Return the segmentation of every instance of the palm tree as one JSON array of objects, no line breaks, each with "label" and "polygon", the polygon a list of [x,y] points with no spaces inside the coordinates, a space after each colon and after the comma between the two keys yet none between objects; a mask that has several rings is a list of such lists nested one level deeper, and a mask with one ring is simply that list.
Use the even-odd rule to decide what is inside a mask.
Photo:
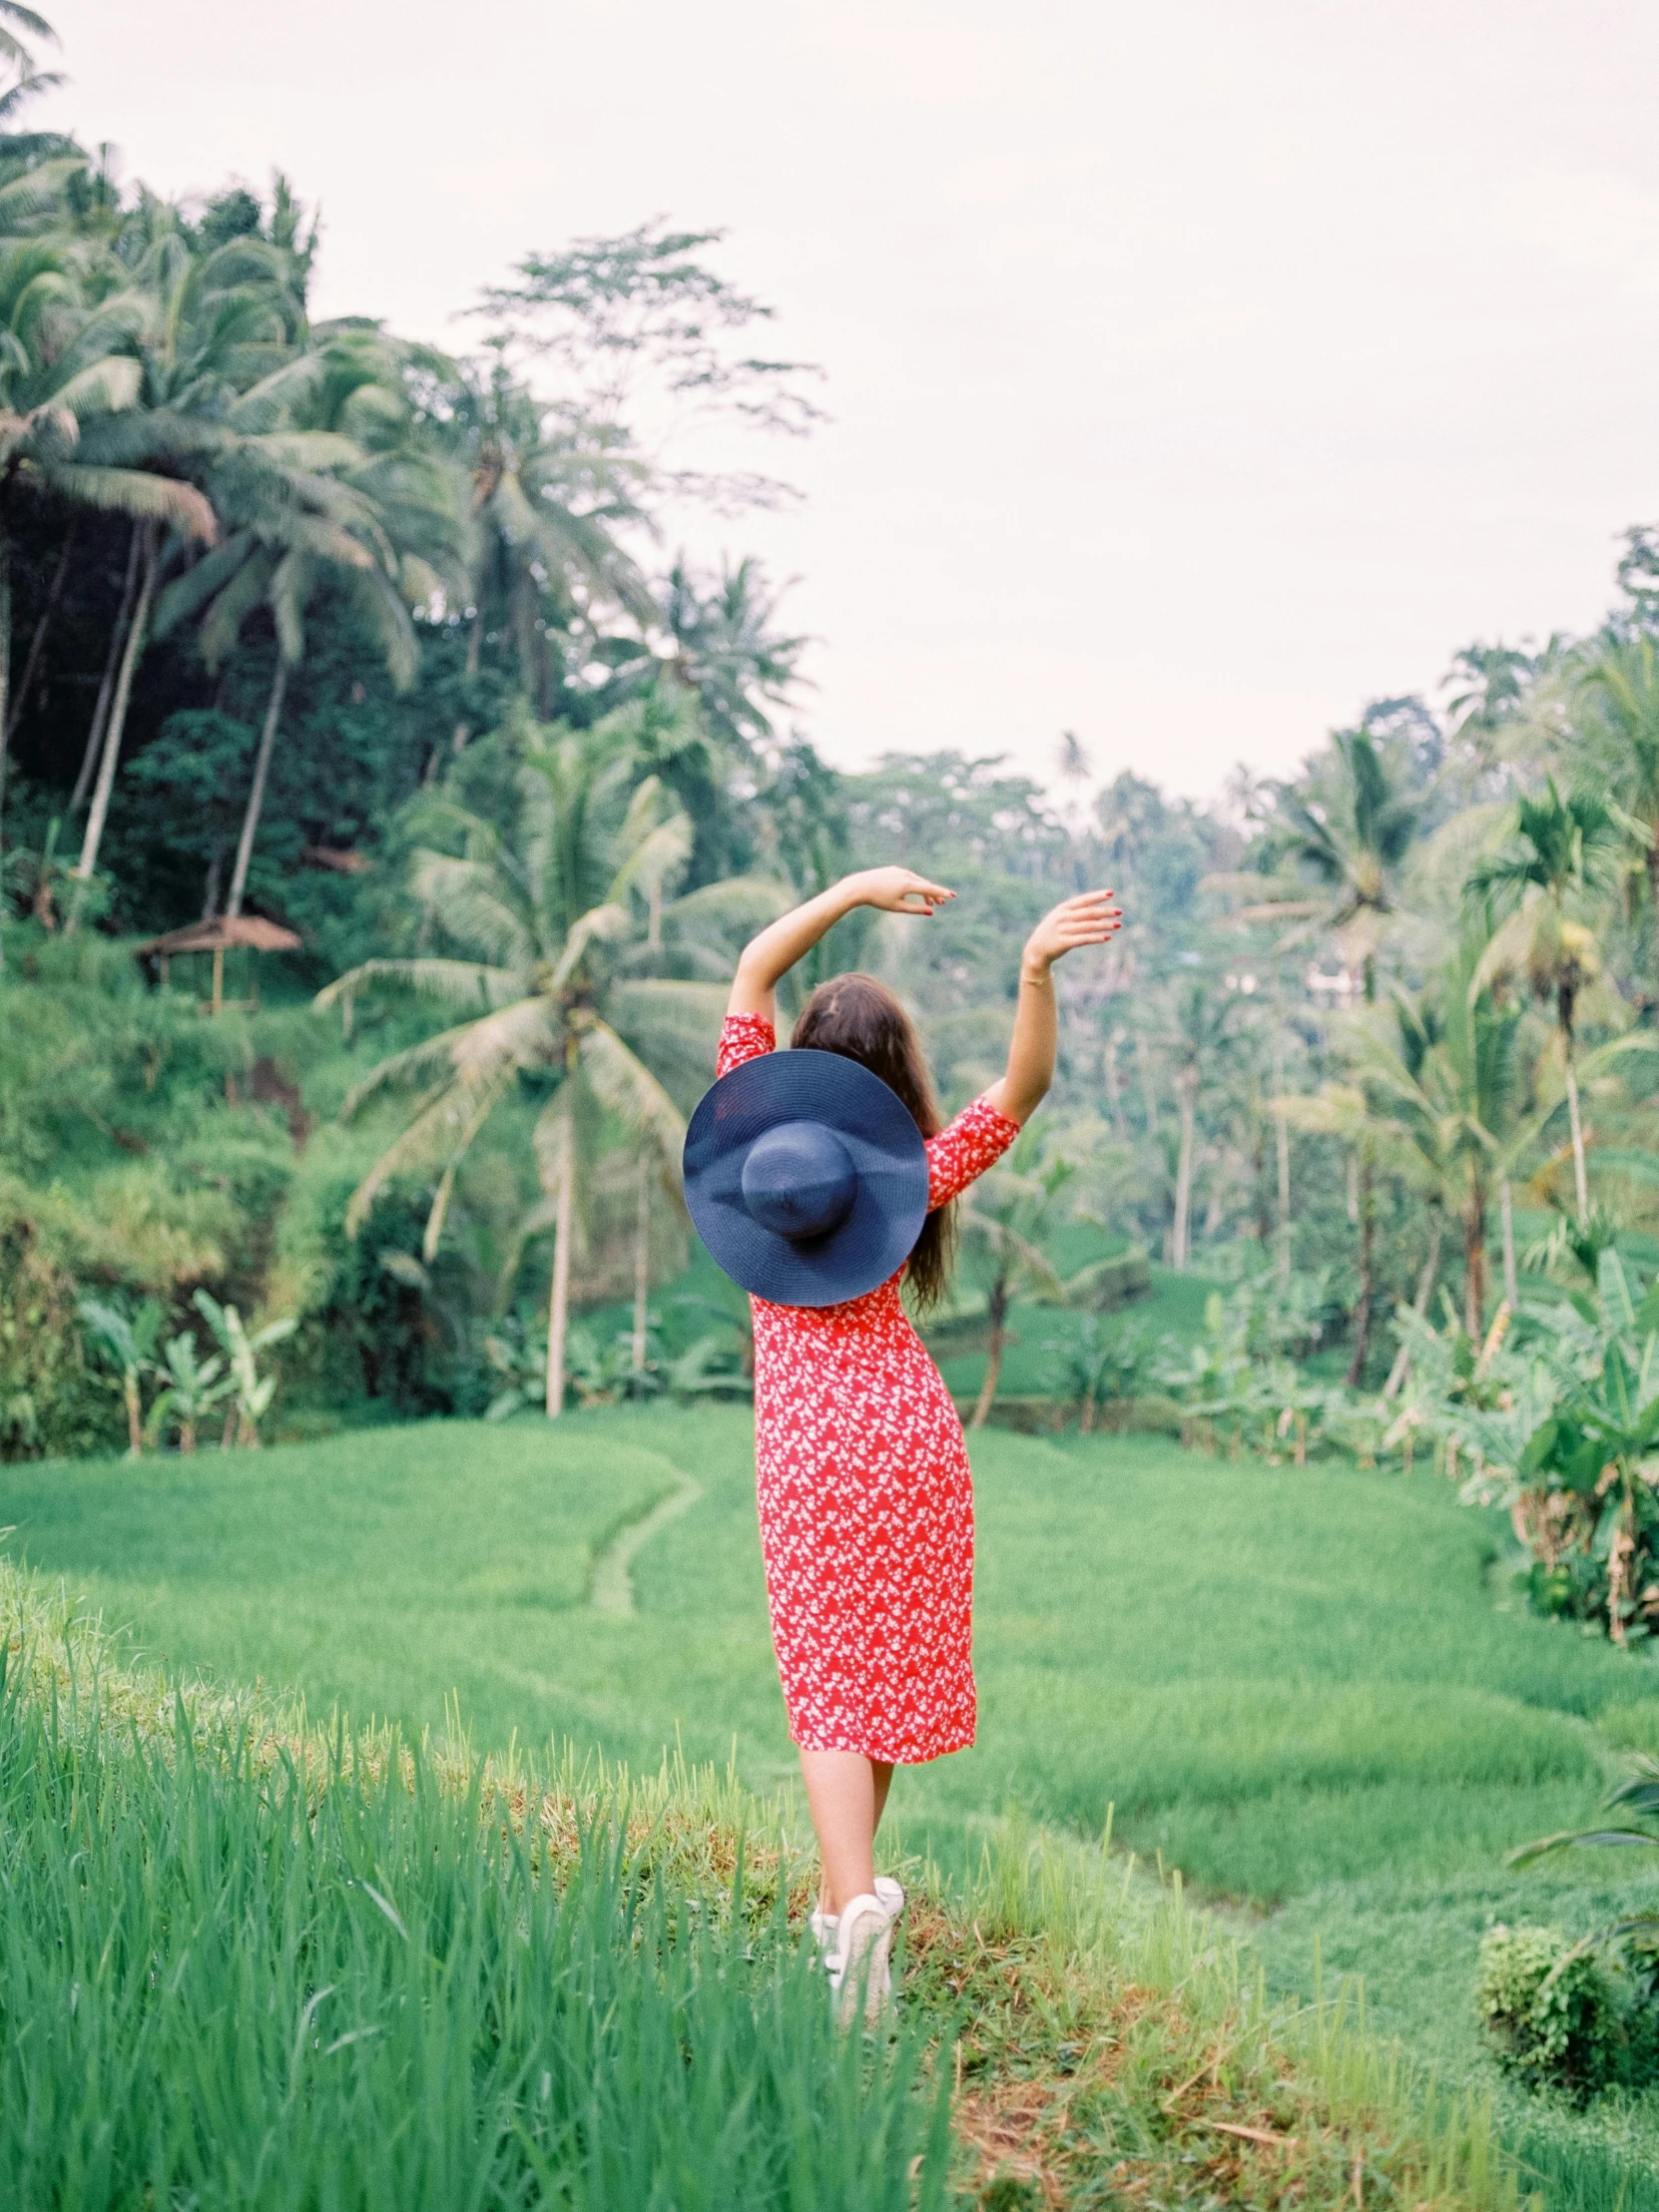
[{"label": "palm tree", "polygon": [[[211,504],[197,488],[149,466],[175,443],[167,427],[148,420],[138,406],[142,390],[142,365],[126,351],[123,321],[88,306],[76,255],[52,240],[20,240],[0,245],[0,800],[3,804],[12,618],[13,515],[20,500],[44,500],[66,507],[127,513],[143,525],[147,556],[139,609],[147,622],[154,588],[155,560],[165,527],[212,544],[217,527]],[[117,684],[123,706],[130,689],[135,655],[129,648]]]},{"label": "palm tree", "polygon": [[1342,1040],[1351,1079],[1325,1085],[1317,1096],[1283,1100],[1286,1116],[1300,1128],[1346,1136],[1417,1193],[1430,1208],[1430,1247],[1414,1300],[1417,1311],[1426,1312],[1438,1264],[1441,1222],[1449,1218],[1461,1224],[1465,1267],[1465,1325],[1475,1339],[1485,1328],[1487,1222],[1492,1191],[1536,1136],[1548,1114],[1527,1113],[1520,1053],[1522,1009],[1511,995],[1498,993],[1480,974],[1490,935],[1489,917],[1471,911],[1439,974],[1419,993],[1395,988],[1387,1020],[1379,1013],[1354,1017]]},{"label": "palm tree", "polygon": [[1094,773],[1091,757],[1076,732],[1062,731],[1053,756],[1055,774],[1067,793],[1062,812],[1066,832],[1074,886],[1080,890],[1085,887],[1087,879],[1083,846],[1087,792]]},{"label": "palm tree", "polygon": [[1581,999],[1600,975],[1601,961],[1594,928],[1578,917],[1609,890],[1628,834],[1607,803],[1595,792],[1577,791],[1563,799],[1551,777],[1541,798],[1520,800],[1510,848],[1473,870],[1468,888],[1471,895],[1493,895],[1513,908],[1483,953],[1481,977],[1488,980],[1517,965],[1523,970],[1536,999],[1552,1004],[1568,1102],[1578,1219],[1587,1218],[1589,1202],[1578,1081],[1574,1060],[1575,1026]]},{"label": "palm tree", "polygon": [[740,754],[752,756],[775,735],[768,708],[787,705],[792,691],[802,682],[798,665],[810,639],[781,633],[776,623],[781,594],[768,590],[764,571],[754,558],[724,565],[717,581],[698,577],[682,555],[669,574],[662,619],[672,645],[671,665],[681,681],[698,699],[711,732]]},{"label": "palm tree", "polygon": [[[318,1005],[345,1002],[367,990],[398,986],[465,1012],[459,1024],[379,1064],[354,1090],[343,1108],[348,1116],[395,1086],[423,1084],[410,1117],[353,1194],[345,1221],[354,1235],[382,1189],[398,1174],[439,1169],[426,1229],[425,1256],[435,1256],[460,1165],[474,1139],[524,1070],[552,1077],[555,1087],[535,1126],[534,1150],[555,1240],[548,1320],[547,1412],[556,1416],[563,1405],[571,1255],[577,1230],[578,1172],[604,1114],[621,1123],[666,1176],[675,1178],[684,1138],[683,1115],[662,1078],[697,1067],[718,1027],[724,983],[628,974],[625,951],[638,936],[653,885],[677,871],[690,847],[690,826],[652,778],[640,782],[624,716],[579,733],[563,727],[521,726],[520,816],[513,837],[445,798],[430,804],[429,819],[460,851],[421,848],[413,858],[412,887],[438,927],[469,956],[370,960],[319,993]],[[664,913],[672,930],[676,901]]]},{"label": "palm tree", "polygon": [[[126,280],[100,302],[99,324],[127,333],[142,366],[138,419],[150,443],[208,472],[210,492],[222,486],[232,465],[246,480],[261,451],[236,424],[237,403],[249,387],[276,374],[294,350],[303,328],[302,277],[294,255],[260,237],[242,237],[205,251],[177,208],[143,192],[122,223],[112,257]],[[78,874],[86,880],[96,866],[121,750],[134,673],[149,640],[150,613],[170,552],[143,523],[135,523],[124,589],[72,805],[77,810],[98,771]]]},{"label": "palm tree", "polygon": [[[1334,734],[1334,761],[1324,797],[1279,786],[1267,849],[1312,873],[1333,894],[1330,906],[1310,924],[1310,931],[1293,931],[1284,948],[1319,926],[1334,931],[1346,962],[1359,962],[1365,1002],[1374,1004],[1377,994],[1377,954],[1396,902],[1392,876],[1416,835],[1422,804],[1397,775],[1368,728]],[[1358,1383],[1367,1360],[1374,1290],[1376,1210],[1373,1163],[1364,1145],[1358,1153],[1358,1207],[1360,1238],[1360,1291],[1354,1314],[1354,1351],[1349,1379]]]},{"label": "palm tree", "polygon": [[[642,467],[622,450],[622,441],[601,430],[565,419],[511,375],[498,346],[483,366],[465,365],[442,385],[444,403],[433,432],[468,478],[467,580],[456,598],[470,610],[466,671],[478,675],[485,633],[498,626],[512,639],[521,690],[544,720],[552,711],[554,673],[550,656],[550,627],[592,617],[611,604],[645,628],[659,613],[642,573],[620,544],[617,531],[643,518],[634,496],[642,483]],[[464,724],[456,730],[457,750],[466,736]]]},{"label": "palm tree", "polygon": [[1641,634],[1623,640],[1604,640],[1582,666],[1577,685],[1577,702],[1583,711],[1584,736],[1607,777],[1607,792],[1639,828],[1643,838],[1636,863],[1645,885],[1655,959],[1659,959],[1659,659],[1652,636]]},{"label": "palm tree", "polygon": [[1171,1266],[1182,1271],[1190,1259],[1190,1225],[1198,1095],[1215,1058],[1231,1036],[1232,1005],[1200,976],[1180,978],[1170,989],[1163,1012],[1163,1040],[1172,1064],[1179,1119],[1179,1143],[1176,1166]]},{"label": "palm tree", "polygon": [[436,565],[452,553],[456,539],[447,479],[432,457],[410,442],[408,411],[397,383],[397,361],[374,332],[345,331],[253,387],[231,409],[231,429],[240,433],[213,479],[230,528],[223,544],[168,587],[157,613],[158,637],[199,615],[202,652],[211,668],[236,647],[248,617],[263,609],[276,637],[274,671],[225,912],[235,918],[241,911],[289,678],[304,652],[306,611],[325,586],[343,593],[372,635],[399,690],[413,681],[418,651],[405,593],[429,597],[442,585]]},{"label": "palm tree", "polygon": [[1360,963],[1366,1001],[1376,1000],[1376,955],[1389,916],[1396,910],[1393,875],[1417,831],[1422,804],[1394,774],[1373,735],[1365,728],[1334,734],[1332,770],[1325,795],[1280,785],[1268,840],[1275,855],[1290,860],[1329,888],[1333,896],[1318,925],[1335,933],[1347,959]]}]

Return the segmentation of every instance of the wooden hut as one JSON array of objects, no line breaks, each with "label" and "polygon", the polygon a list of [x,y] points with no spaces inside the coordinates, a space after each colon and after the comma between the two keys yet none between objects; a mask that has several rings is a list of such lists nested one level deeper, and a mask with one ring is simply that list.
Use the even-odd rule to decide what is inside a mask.
[{"label": "wooden hut", "polygon": [[157,957],[163,987],[168,984],[172,957],[187,954],[212,953],[212,997],[203,1002],[204,1009],[217,1017],[228,1003],[255,1007],[259,1004],[257,982],[251,985],[252,995],[247,1001],[227,1002],[224,993],[225,954],[228,947],[243,947],[254,953],[298,950],[303,942],[297,933],[261,916],[247,915],[200,921],[149,940],[136,947],[137,955]]}]

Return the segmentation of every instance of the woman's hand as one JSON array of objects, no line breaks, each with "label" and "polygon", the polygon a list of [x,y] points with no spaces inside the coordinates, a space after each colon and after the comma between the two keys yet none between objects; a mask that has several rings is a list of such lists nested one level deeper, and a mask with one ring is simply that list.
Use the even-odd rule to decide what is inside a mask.
[{"label": "woman's hand", "polygon": [[1035,926],[1024,949],[1007,1073],[985,1095],[994,1108],[1022,1125],[1046,1093],[1053,1079],[1057,1049],[1058,1017],[1051,972],[1054,961],[1080,946],[1106,942],[1121,926],[1121,912],[1113,902],[1114,894],[1110,889],[1084,893],[1060,903]]},{"label": "woman's hand", "polygon": [[1081,946],[1106,942],[1121,926],[1121,910],[1116,907],[1112,889],[1084,892],[1057,905],[1037,924],[1027,941],[1022,958],[1022,974],[1034,978],[1045,974],[1056,959]]},{"label": "woman's hand", "polygon": [[902,866],[889,866],[852,873],[766,927],[745,949],[739,962],[727,1008],[730,1014],[758,1014],[770,1021],[776,1021],[775,987],[779,979],[840,919],[861,904],[900,914],[929,915],[939,903],[954,897],[955,893]]},{"label": "woman's hand", "polygon": [[861,871],[845,879],[844,888],[853,895],[853,903],[902,914],[930,915],[939,903],[955,898],[955,893],[902,866],[893,865]]}]

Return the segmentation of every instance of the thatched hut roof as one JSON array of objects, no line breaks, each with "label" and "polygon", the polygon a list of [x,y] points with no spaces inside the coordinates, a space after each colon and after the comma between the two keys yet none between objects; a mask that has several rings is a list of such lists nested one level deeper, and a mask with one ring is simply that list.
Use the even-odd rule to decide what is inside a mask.
[{"label": "thatched hut roof", "polygon": [[303,941],[295,932],[255,914],[232,917],[221,917],[188,925],[144,942],[135,949],[142,955],[156,954],[164,957],[195,952],[207,952],[245,946],[259,952],[299,950]]}]

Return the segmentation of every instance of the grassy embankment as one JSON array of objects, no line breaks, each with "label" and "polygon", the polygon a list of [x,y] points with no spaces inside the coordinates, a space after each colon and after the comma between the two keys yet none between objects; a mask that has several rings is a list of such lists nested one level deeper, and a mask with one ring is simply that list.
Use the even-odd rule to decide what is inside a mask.
[{"label": "grassy embankment", "polygon": [[[1659,1744],[1659,1709],[1647,1666],[1495,1603],[1485,1570],[1493,1530],[1420,1473],[1415,1479],[1205,1461],[1149,1439],[1040,1440],[991,1432],[975,1441],[981,1560],[977,1655],[984,1711],[977,1750],[902,1780],[896,1804],[905,1843],[961,1876],[1014,1807],[1070,1836],[1095,1836],[1115,1803],[1118,1836],[1223,1900],[1278,1992],[1308,1996],[1319,1974],[1364,1973],[1374,2020],[1454,2078],[1484,2078],[1469,2007],[1474,1950],[1490,1919],[1555,1918],[1576,1926],[1653,1888],[1625,1866],[1516,1878],[1500,1866],[1507,1846],[1585,1816],[1624,1744]],[[171,1663],[301,1688],[312,1703],[441,1727],[452,1696],[480,1746],[562,1740],[650,1770],[677,1735],[693,1760],[735,1758],[744,1783],[769,1795],[792,1770],[769,1648],[752,1505],[749,1423],[745,1411],[659,1407],[500,1427],[429,1425],[224,1458],[5,1469],[0,1478],[0,1522],[15,1524],[14,1549],[77,1586]],[[1550,2176],[1550,2205],[1659,2205],[1659,2127],[1643,2105],[1581,2118],[1506,2099],[1504,2122]],[[632,1614],[590,1602],[591,1565],[619,1524],[682,1492],[689,1477],[700,1495],[632,1560]]]},{"label": "grassy embankment", "polygon": [[21,2203],[279,2208],[326,2203],[451,2211],[548,2203],[615,2212],[661,2203],[692,2212],[927,2212],[927,2207],[1194,2201],[1215,2205],[1397,2203],[1498,2212],[1516,2197],[1480,2109],[1421,2099],[1330,2010],[1281,2021],[1237,1972],[1237,1955],[1171,1892],[1149,1896],[1084,1847],[1002,1848],[954,1903],[918,1884],[907,1923],[904,2017],[893,2040],[872,2045],[834,2033],[802,1931],[812,1873],[782,1814],[713,1775],[669,1768],[649,1784],[369,1735],[314,1731],[274,1700],[195,1687],[177,1696],[14,1569],[0,1564],[0,2166]]}]

